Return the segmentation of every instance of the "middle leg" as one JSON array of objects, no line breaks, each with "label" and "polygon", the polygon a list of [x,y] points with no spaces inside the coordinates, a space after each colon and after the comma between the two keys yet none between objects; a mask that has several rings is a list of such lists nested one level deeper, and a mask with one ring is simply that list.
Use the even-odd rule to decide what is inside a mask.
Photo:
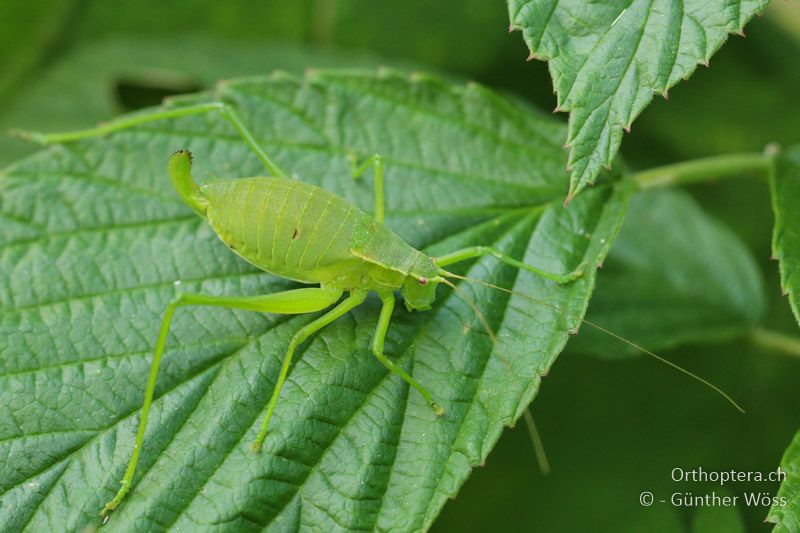
[{"label": "middle leg", "polygon": [[384,199],[383,176],[383,160],[382,156],[378,154],[374,154],[365,160],[360,166],[356,164],[355,156],[350,157],[352,178],[356,179],[360,178],[371,165],[373,169],[374,179],[375,210],[374,212],[375,220],[382,224],[384,220]]},{"label": "middle leg", "polygon": [[433,400],[432,395],[403,369],[398,366],[384,355],[384,344],[395,302],[395,296],[391,293],[380,296],[383,304],[372,343],[372,352],[377,359],[390,371],[398,375],[418,391],[424,398],[437,416],[443,416],[444,410],[438,403]]},{"label": "middle leg", "polygon": [[267,412],[263,420],[258,434],[252,445],[253,451],[259,452],[266,437],[268,426],[281,390],[287,376],[293,355],[296,347],[314,333],[342,316],[362,303],[366,299],[367,291],[354,291],[337,306],[321,317],[301,328],[291,339],[282,364],[281,370],[268,405]]}]

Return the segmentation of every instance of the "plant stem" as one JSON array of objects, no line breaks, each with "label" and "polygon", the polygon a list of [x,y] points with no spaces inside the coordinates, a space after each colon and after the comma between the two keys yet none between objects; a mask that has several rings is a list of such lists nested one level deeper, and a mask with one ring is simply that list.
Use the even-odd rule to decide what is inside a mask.
[{"label": "plant stem", "polygon": [[760,153],[742,153],[704,158],[672,164],[642,171],[633,174],[632,179],[640,189],[668,186],[691,183],[725,177],[734,177],[751,172],[767,174],[772,159],[767,155]]},{"label": "plant stem", "polygon": [[757,328],[751,333],[751,337],[755,344],[768,348],[777,350],[789,355],[800,357],[800,339],[786,334],[768,330],[761,328]]}]

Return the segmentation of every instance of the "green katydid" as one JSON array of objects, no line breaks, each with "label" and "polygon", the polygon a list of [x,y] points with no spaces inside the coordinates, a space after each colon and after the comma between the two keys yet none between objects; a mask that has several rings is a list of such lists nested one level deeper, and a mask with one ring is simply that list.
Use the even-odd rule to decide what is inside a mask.
[{"label": "green katydid", "polygon": [[[103,516],[117,508],[130,489],[141,449],[161,358],[164,351],[171,320],[177,307],[189,305],[205,305],[281,314],[315,313],[337,305],[296,332],[289,342],[278,377],[257,435],[252,445],[254,452],[261,449],[296,347],[313,334],[364,302],[370,292],[376,292],[382,306],[371,346],[372,353],[388,370],[396,374],[420,393],[438,417],[445,413],[429,391],[384,354],[384,343],[396,301],[395,292],[400,293],[409,312],[428,310],[435,300],[437,287],[441,282],[459,291],[447,278],[455,278],[480,283],[502,290],[506,289],[451,273],[443,267],[489,254],[503,262],[560,284],[569,283],[582,275],[582,264],[571,272],[560,274],[548,272],[524,263],[490,247],[476,246],[455,251],[435,258],[415,249],[384,225],[383,160],[376,154],[359,165],[352,164],[353,177],[358,178],[371,168],[374,175],[375,203],[374,216],[370,216],[344,199],[322,188],[290,178],[261,148],[232,107],[217,102],[163,110],[156,113],[126,118],[92,129],[56,134],[21,132],[22,136],[41,143],[65,142],[102,135],[151,121],[218,111],[237,131],[265,166],[270,176],[218,180],[200,188],[191,177],[191,154],[183,149],[174,153],[169,161],[169,175],[181,199],[210,225],[224,243],[245,260],[268,272],[303,283],[320,285],[259,296],[218,296],[182,293],[167,306],[156,344],[133,452],[118,492],[100,511]],[[493,334],[475,305],[467,299],[494,341]],[[631,344],[601,327],[584,320],[588,324]],[[701,379],[732,402],[728,396],[706,381]],[[653,353],[634,346],[664,361]]]}]

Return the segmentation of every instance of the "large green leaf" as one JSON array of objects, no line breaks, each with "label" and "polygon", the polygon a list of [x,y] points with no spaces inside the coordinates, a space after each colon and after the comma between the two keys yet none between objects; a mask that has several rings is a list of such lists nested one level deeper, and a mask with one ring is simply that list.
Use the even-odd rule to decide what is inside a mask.
[{"label": "large green leaf", "polygon": [[[674,347],[685,342],[719,340],[743,334],[752,329],[763,315],[765,298],[760,272],[746,247],[730,230],[707,215],[687,193],[675,189],[638,193],[631,202],[625,223],[612,251],[599,274],[598,285],[592,297],[588,319],[654,351]],[[618,355],[622,353],[636,353],[635,349],[590,327],[586,327],[569,343],[571,349],[603,355]]]},{"label": "large green leaf", "polygon": [[579,0],[508,0],[511,28],[521,30],[533,57],[548,61],[558,101],[557,109],[570,112],[567,143],[570,148],[568,166],[571,170],[570,194],[576,193],[595,180],[602,167],[610,166],[620,146],[623,128],[629,129],[633,121],[652,99],[653,93],[667,94],[668,89],[682,79],[688,78],[699,63],[706,63],[731,32],[740,31],[751,17],[765,8],[770,0],[687,0],[679,3],[669,0],[633,0],[589,3]]},{"label": "large green leaf", "polygon": [[[111,530],[310,528],[425,529],[475,466],[482,463],[504,427],[518,418],[585,310],[594,281],[595,266],[602,261],[620,225],[627,197],[626,187],[599,186],[564,208],[559,175],[565,161],[559,140],[565,130],[549,118],[474,85],[454,88],[427,76],[407,77],[392,73],[314,72],[301,79],[282,74],[221,84],[217,96],[238,107],[259,140],[283,167],[370,210],[372,186],[349,178],[349,151],[364,157],[378,150],[386,157],[387,223],[414,245],[435,254],[478,243],[493,244],[542,268],[565,272],[585,260],[588,272],[574,283],[561,286],[498,264],[492,257],[477,261],[461,272],[525,293],[516,297],[478,285],[463,286],[498,334],[495,347],[468,304],[441,288],[435,308],[425,313],[394,312],[386,352],[430,388],[447,412],[438,420],[420,397],[376,362],[367,349],[380,305],[372,299],[304,344],[285,387],[261,456],[248,451],[289,338],[310,316],[285,317],[207,308],[182,308],[176,317],[156,391],[157,396],[133,492],[109,522]],[[182,290],[218,294],[257,294],[283,289],[291,284],[254,269],[233,255],[176,197],[165,176],[166,158],[177,148],[190,148],[196,156],[196,175],[235,177],[263,173],[256,159],[221,117],[207,115],[152,123],[104,138],[53,147],[5,170],[0,179],[0,404],[0,507],[0,530],[77,529],[98,521],[97,511],[114,493],[130,454],[153,342],[166,303]],[[524,295],[548,302],[537,305]]]},{"label": "large green leaf", "polygon": [[770,179],[775,220],[773,236],[773,256],[779,260],[782,289],[787,294],[796,319],[800,322],[800,145],[796,145],[775,158],[775,167]]},{"label": "large green leaf", "polygon": [[773,531],[784,533],[795,533],[800,531],[800,432],[798,432],[784,454],[780,467],[786,476],[776,496],[778,500],[771,508],[766,520],[777,525]]}]

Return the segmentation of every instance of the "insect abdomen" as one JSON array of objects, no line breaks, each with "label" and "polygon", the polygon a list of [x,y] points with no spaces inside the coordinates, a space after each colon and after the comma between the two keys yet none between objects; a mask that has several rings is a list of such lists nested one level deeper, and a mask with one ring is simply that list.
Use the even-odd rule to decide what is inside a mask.
[{"label": "insect abdomen", "polygon": [[203,188],[203,194],[209,201],[207,216],[209,222],[224,242],[245,259],[263,269],[285,277],[309,283],[329,283],[328,269],[341,272],[341,267],[360,262],[351,253],[354,232],[357,228],[375,224],[370,217],[345,200],[321,188],[295,180],[280,178],[245,178],[217,182]]}]

